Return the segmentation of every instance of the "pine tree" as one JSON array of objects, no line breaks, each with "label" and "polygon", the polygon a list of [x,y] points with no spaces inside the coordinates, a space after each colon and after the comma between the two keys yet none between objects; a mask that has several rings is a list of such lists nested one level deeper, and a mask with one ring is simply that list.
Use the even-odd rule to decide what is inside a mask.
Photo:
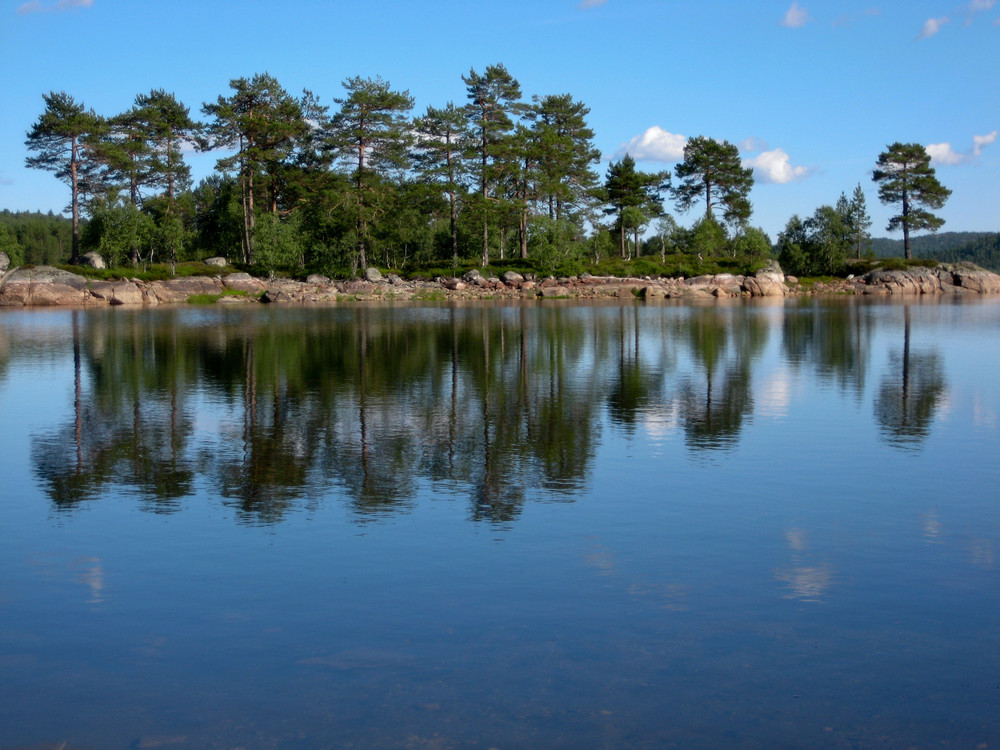
[{"label": "pine tree", "polygon": [[753,183],[752,169],[742,167],[737,147],[727,141],[717,141],[701,135],[690,139],[684,147],[684,160],[675,166],[675,173],[680,182],[673,190],[678,211],[687,212],[697,201],[704,199],[706,217],[712,215],[713,209],[721,209],[723,221],[733,226],[743,225],[748,221],[752,210],[749,195]]},{"label": "pine tree", "polygon": [[489,65],[481,75],[472,68],[468,76],[463,76],[469,101],[465,108],[466,117],[476,133],[475,142],[470,148],[478,162],[478,178],[482,217],[482,265],[489,265],[489,227],[492,211],[490,206],[494,199],[494,188],[512,172],[510,141],[514,132],[515,118],[519,118],[525,109],[520,101],[521,93],[520,85],[502,64]]},{"label": "pine tree", "polygon": [[82,191],[89,189],[86,184],[88,176],[96,166],[92,156],[92,144],[101,134],[104,128],[104,120],[92,110],[88,110],[65,92],[51,92],[43,97],[46,109],[27,133],[25,145],[35,155],[26,157],[25,166],[54,172],[57,178],[67,183],[71,190],[70,210],[72,217],[72,244],[71,263],[79,263],[79,215]]},{"label": "pine tree", "polygon": [[303,101],[312,100],[308,91],[301,102],[286,92],[268,73],[256,75],[251,79],[241,78],[231,80],[232,95],[227,98],[220,96],[215,104],[203,104],[203,113],[215,119],[207,125],[204,136],[199,140],[200,148],[207,150],[218,148],[234,149],[236,154],[218,160],[217,167],[222,172],[237,171],[241,190],[243,221],[242,245],[244,263],[254,264],[254,232],[258,198],[264,196],[266,211],[277,212],[282,171],[294,153],[299,141],[309,134],[310,126],[304,115]]},{"label": "pine tree", "polygon": [[600,153],[593,145],[594,132],[587,125],[586,118],[590,110],[581,102],[574,102],[570,94],[534,97],[535,103],[528,115],[533,124],[534,138],[537,144],[540,199],[547,205],[549,218],[560,221],[567,207],[586,202],[597,183],[597,176],[592,166],[600,160]]},{"label": "pine tree", "polygon": [[357,263],[364,269],[368,264],[367,249],[370,242],[369,224],[378,213],[382,202],[385,182],[380,179],[393,170],[403,170],[408,164],[409,126],[407,115],[415,103],[408,91],[394,91],[380,78],[370,79],[351,77],[342,84],[348,93],[347,97],[333,100],[341,106],[330,122],[330,146],[344,160],[351,164],[357,234]]},{"label": "pine tree", "polygon": [[464,179],[468,172],[464,156],[468,133],[466,116],[450,101],[443,109],[429,106],[425,115],[414,120],[414,128],[417,138],[414,159],[421,179],[437,186],[447,194],[449,202],[449,228],[451,253],[454,266],[458,261],[458,199]]},{"label": "pine tree", "polygon": [[606,209],[606,213],[617,213],[616,225],[619,235],[621,258],[628,257],[626,246],[626,231],[632,231],[635,241],[636,253],[639,254],[639,235],[644,225],[662,212],[661,191],[667,187],[670,173],[646,173],[638,171],[631,155],[626,154],[621,160],[610,164],[605,183],[605,192],[610,208]]},{"label": "pine tree", "polygon": [[892,144],[879,156],[873,179],[878,185],[879,199],[885,204],[901,204],[901,212],[890,219],[887,229],[891,232],[901,228],[904,236],[904,253],[906,259],[911,259],[910,232],[924,229],[935,232],[944,224],[944,220],[929,212],[928,208],[937,210],[943,207],[951,192],[937,180],[934,168],[930,166],[930,157],[923,146],[916,143],[904,144],[897,142]]},{"label": "pine tree", "polygon": [[860,184],[856,186],[848,206],[848,218],[852,233],[852,244],[857,258],[861,259],[871,248],[871,240],[870,229],[873,223],[868,213],[865,196]]}]

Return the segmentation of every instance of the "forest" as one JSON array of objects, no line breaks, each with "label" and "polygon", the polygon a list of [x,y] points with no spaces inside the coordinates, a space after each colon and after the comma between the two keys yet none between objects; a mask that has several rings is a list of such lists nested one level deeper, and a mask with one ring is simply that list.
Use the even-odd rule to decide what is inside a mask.
[{"label": "forest", "polygon": [[[172,93],[159,89],[137,95],[127,112],[100,115],[62,91],[43,95],[45,110],[27,132],[27,166],[50,171],[69,188],[68,221],[51,214],[0,213],[0,249],[15,263],[78,263],[84,253],[96,250],[110,267],[145,267],[221,256],[259,275],[322,273],[350,277],[369,265],[406,274],[442,275],[462,267],[512,264],[541,273],[567,275],[644,260],[693,273],[720,267],[745,271],[777,256],[787,271],[804,275],[841,272],[850,258],[874,257],[867,206],[860,186],[804,220],[794,215],[775,242],[752,223],[752,171],[742,165],[736,145],[703,136],[690,138],[674,171],[645,172],[628,155],[610,163],[602,177],[587,105],[568,94],[524,96],[517,80],[499,63],[461,76],[468,98],[414,114],[414,98],[379,78],[347,77],[331,108],[308,90],[292,96],[269,73],[231,80],[229,92],[201,105],[201,121]],[[218,154],[215,172],[194,185],[184,155],[194,150]],[[695,209],[702,215],[689,229],[678,225],[667,204],[680,214]]]}]

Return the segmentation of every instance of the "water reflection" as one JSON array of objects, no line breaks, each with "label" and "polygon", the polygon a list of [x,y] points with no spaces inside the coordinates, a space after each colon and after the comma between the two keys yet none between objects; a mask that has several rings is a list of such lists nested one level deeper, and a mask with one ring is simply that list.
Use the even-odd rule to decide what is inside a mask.
[{"label": "water reflection", "polygon": [[740,307],[695,309],[687,321],[684,334],[695,363],[695,372],[681,380],[678,395],[687,443],[693,449],[722,448],[730,446],[738,439],[744,421],[753,411],[752,366],[765,347],[768,336],[767,322],[762,316],[754,314],[755,308]]},{"label": "water reflection", "polygon": [[890,355],[889,369],[881,382],[875,401],[875,416],[890,445],[902,449],[913,449],[920,446],[927,437],[936,411],[946,392],[942,363],[939,354],[932,350],[911,351],[911,316],[909,306],[903,309],[904,321],[902,350],[894,350]]},{"label": "water reflection", "polygon": [[[246,523],[276,523],[292,508],[310,507],[332,493],[344,497],[358,520],[406,511],[424,485],[441,494],[466,498],[471,519],[503,524],[515,521],[528,499],[571,500],[587,488],[604,422],[630,435],[640,424],[656,434],[678,433],[694,455],[735,450],[759,400],[766,415],[789,413],[795,380],[806,368],[859,400],[864,396],[876,319],[871,307],[859,304],[780,307],[737,305],[699,307],[596,306],[419,308],[355,307],[350,309],[73,312],[63,352],[73,360],[72,410],[56,428],[34,434],[31,453],[35,474],[57,507],[70,508],[112,488],[135,493],[149,512],[172,513],[204,485]],[[902,348],[891,351],[890,367],[874,396],[874,413],[885,440],[894,447],[913,448],[927,438],[946,388],[941,357],[931,346],[911,347],[911,315],[905,307]],[[756,363],[776,346],[786,365],[756,384]],[[12,331],[0,326],[0,352],[6,367],[22,349]]]}]

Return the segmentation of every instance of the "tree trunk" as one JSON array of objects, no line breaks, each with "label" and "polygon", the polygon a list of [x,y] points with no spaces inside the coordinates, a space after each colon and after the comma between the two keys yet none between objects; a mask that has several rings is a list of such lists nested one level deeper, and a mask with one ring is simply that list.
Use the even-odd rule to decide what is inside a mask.
[{"label": "tree trunk", "polygon": [[903,194],[902,207],[902,223],[904,239],[904,257],[908,260],[912,258],[909,235],[909,225],[908,221],[909,211],[909,206],[907,193],[904,190]]},{"label": "tree trunk", "polygon": [[79,144],[75,136],[71,140],[71,157],[70,162],[71,184],[72,239],[72,246],[70,263],[74,265],[79,264],[80,260],[79,251],[79,215],[78,154]]}]

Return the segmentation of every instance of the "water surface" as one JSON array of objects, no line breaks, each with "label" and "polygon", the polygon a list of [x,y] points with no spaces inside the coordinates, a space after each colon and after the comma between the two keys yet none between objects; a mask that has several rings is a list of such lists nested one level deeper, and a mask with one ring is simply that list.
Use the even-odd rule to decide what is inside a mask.
[{"label": "water surface", "polygon": [[1000,743],[1000,434],[1000,301],[978,300],[895,304],[847,300],[696,306],[541,305],[39,311],[0,313],[0,530],[0,748],[64,743],[75,748],[556,747],[993,747]]}]

